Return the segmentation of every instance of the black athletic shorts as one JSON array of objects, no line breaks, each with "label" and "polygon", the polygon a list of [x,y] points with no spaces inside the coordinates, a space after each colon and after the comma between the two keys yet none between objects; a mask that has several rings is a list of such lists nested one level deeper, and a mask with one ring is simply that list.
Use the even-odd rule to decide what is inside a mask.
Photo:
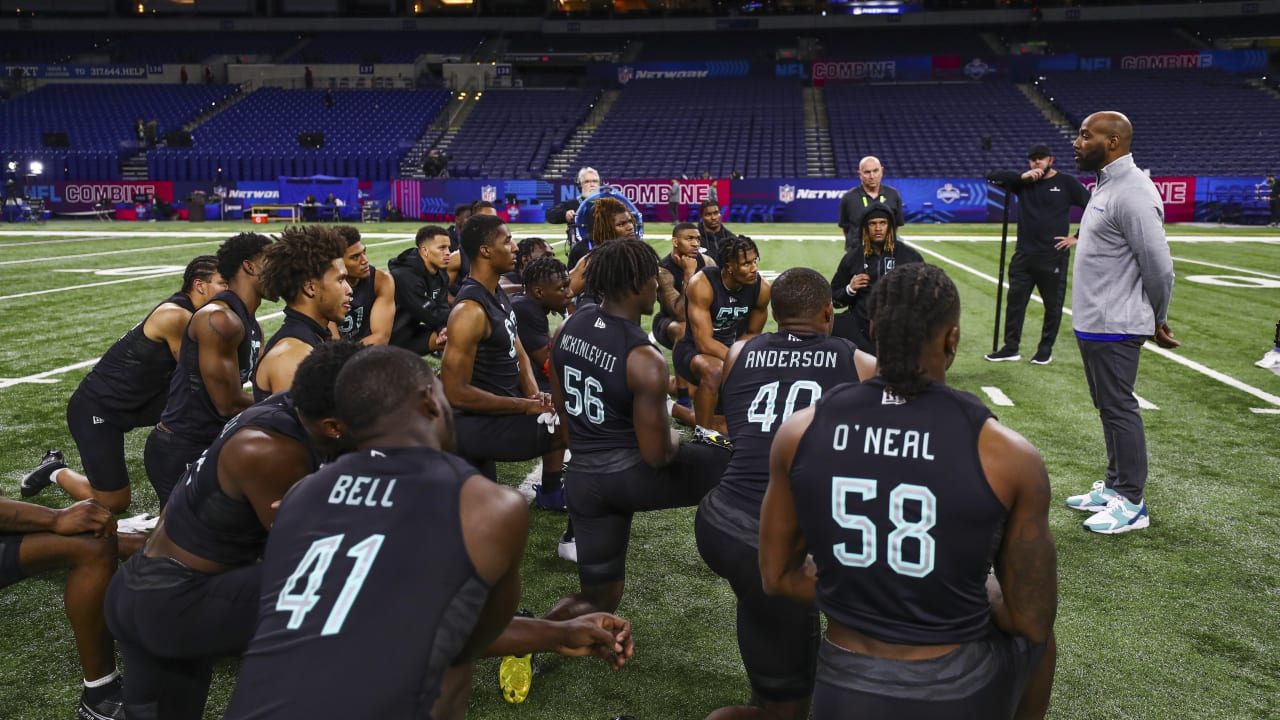
[{"label": "black athletic shorts", "polygon": [[678,342],[672,350],[672,364],[677,375],[693,385],[700,384],[691,367],[691,363],[698,353],[694,343]]},{"label": "black athletic shorts", "polygon": [[0,533],[0,589],[24,580],[28,576],[22,571],[20,561],[20,547],[25,535],[21,533]]},{"label": "black athletic shorts", "polygon": [[550,451],[554,437],[547,429],[546,425],[539,423],[535,415],[483,415],[455,412],[454,416],[457,441],[457,454],[479,468],[488,461],[510,462],[527,461],[541,457]]},{"label": "black athletic shorts", "polygon": [[144,466],[150,481],[157,495],[162,510],[173,489],[182,478],[190,464],[194,463],[207,448],[209,444],[193,442],[164,429],[157,425],[148,436],[144,450]]},{"label": "black athletic shorts", "polygon": [[130,484],[124,449],[124,435],[134,428],[156,424],[166,399],[164,395],[159,395],[152,408],[145,408],[135,416],[122,418],[117,414],[106,411],[93,399],[78,389],[70,398],[66,411],[67,425],[79,452],[84,473],[95,490],[113,492],[127,488]]},{"label": "black athletic shorts", "polygon": [[653,337],[656,342],[663,347],[669,350],[674,350],[675,344],[668,334],[668,329],[675,320],[673,318],[662,313],[654,314],[651,328]]},{"label": "black athletic shorts", "polygon": [[682,444],[676,457],[669,465],[656,470],[642,461],[637,450],[607,451],[571,455],[565,479],[569,511],[576,539],[580,582],[585,587],[619,581],[625,578],[625,565],[632,517],[635,512],[692,506],[697,504],[707,492],[717,484],[732,454],[721,448],[695,443]]},{"label": "black athletic shorts", "polygon": [[860,720],[949,720],[953,718],[980,718],[993,720],[1012,718],[1045,651],[1045,644],[1033,644],[1024,638],[1007,634],[992,625],[986,638],[966,643],[942,657],[926,660],[893,660],[858,654],[837,646],[825,639],[821,642],[812,716],[815,720],[827,720],[856,717]]},{"label": "black athletic shorts", "polygon": [[149,558],[139,551],[123,564],[110,583],[104,606],[107,625],[120,647],[130,677],[124,693],[127,705],[150,710],[155,718],[199,717],[207,696],[213,663],[217,658],[243,655],[254,633],[260,602],[262,564],[256,563],[215,575],[196,572],[169,558]]},{"label": "black athletic shorts", "polygon": [[[740,654],[753,690],[761,698],[775,702],[789,702],[808,698],[813,692],[820,632],[819,614],[815,606],[801,604],[784,597],[766,595],[763,590],[759,566],[758,540],[748,543],[742,538],[743,533],[728,532],[711,520],[707,505],[725,501],[718,487],[710,491],[700,506],[695,525],[695,535],[699,552],[711,570],[727,580],[737,597],[736,627]],[[754,524],[758,538],[758,507]]]}]

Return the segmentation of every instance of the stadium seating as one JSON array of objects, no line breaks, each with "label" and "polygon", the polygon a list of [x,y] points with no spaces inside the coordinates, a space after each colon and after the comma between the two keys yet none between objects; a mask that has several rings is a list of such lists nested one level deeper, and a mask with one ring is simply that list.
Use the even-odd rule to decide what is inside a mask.
[{"label": "stadium seating", "polygon": [[[193,148],[159,148],[148,154],[149,177],[159,180],[273,180],[279,176],[310,175],[354,176],[367,180],[389,180],[397,175],[399,162],[414,140],[448,102],[449,92],[438,90],[333,90],[334,107],[326,107],[324,92],[263,87],[193,130]],[[323,133],[323,147],[300,148],[299,133]]]},{"label": "stadium seating", "polygon": [[420,55],[435,54],[466,56],[473,52],[484,42],[485,34],[476,32],[345,32],[341,33],[316,33],[302,48],[300,52],[288,58],[286,62],[315,64],[328,63],[365,64],[376,63],[413,63]]},{"label": "stadium seating", "polygon": [[580,154],[576,165],[597,167],[604,178],[700,176],[706,170],[716,177],[727,177],[736,170],[750,177],[796,177],[806,173],[801,85],[798,80],[767,77],[663,80],[633,80],[628,84]]},{"label": "stadium seating", "polygon": [[[139,150],[135,127],[137,119],[158,120],[158,137],[181,127],[206,109],[234,93],[236,86],[218,85],[57,84],[44,87],[0,105],[0,138],[4,138],[5,149],[29,159],[39,159],[44,164],[46,177],[53,180],[76,179],[108,180],[120,178],[119,158]],[[66,132],[68,148],[45,147],[45,132]]]},{"label": "stadium seating", "polygon": [[[1055,151],[1055,157],[1070,159],[1070,139],[1063,129],[1054,126],[1011,82],[992,81],[925,84],[886,85],[827,83],[825,90],[830,134],[838,176],[855,178],[861,157],[874,154],[882,161],[888,176],[909,177],[950,176],[982,176],[994,168],[1020,167],[1031,144],[1046,143]],[[984,150],[984,137],[990,137],[990,150]]]},{"label": "stadium seating", "polygon": [[1041,85],[1074,127],[1091,112],[1107,109],[1125,113],[1134,125],[1133,153],[1139,165],[1158,175],[1255,175],[1273,168],[1280,155],[1280,99],[1246,83],[1242,77],[1215,70],[1166,70],[1158,71],[1061,74],[1047,78]]},{"label": "stadium seating", "polygon": [[565,89],[557,90],[522,89],[492,89],[486,90],[447,149],[451,153],[450,174],[455,177],[496,177],[529,178],[538,177],[551,154],[560,150],[568,138],[586,117],[599,94],[598,90]]}]

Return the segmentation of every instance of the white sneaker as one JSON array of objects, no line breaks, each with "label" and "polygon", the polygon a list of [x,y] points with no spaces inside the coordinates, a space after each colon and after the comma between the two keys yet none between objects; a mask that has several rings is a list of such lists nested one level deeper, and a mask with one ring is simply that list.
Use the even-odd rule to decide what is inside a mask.
[{"label": "white sneaker", "polygon": [[1256,367],[1267,369],[1273,369],[1280,368],[1280,351],[1272,349],[1267,352],[1260,360],[1254,363]]},{"label": "white sneaker", "polygon": [[1108,503],[1105,509],[1095,514],[1083,523],[1084,529],[1103,534],[1118,534],[1149,527],[1150,521],[1149,513],[1144,501],[1134,504],[1122,496],[1116,495]]},{"label": "white sneaker", "polygon": [[577,558],[576,539],[567,539],[563,533],[559,541],[557,551],[559,557],[570,562],[577,563]]},{"label": "white sneaker", "polygon": [[117,521],[117,533],[146,533],[155,529],[158,523],[159,517],[148,513],[142,513],[142,514]]},{"label": "white sneaker", "polygon": [[1090,492],[1068,497],[1066,504],[1069,508],[1093,513],[1105,510],[1109,502],[1119,496],[1116,492],[1106,487],[1104,481],[1096,481],[1092,486]]}]

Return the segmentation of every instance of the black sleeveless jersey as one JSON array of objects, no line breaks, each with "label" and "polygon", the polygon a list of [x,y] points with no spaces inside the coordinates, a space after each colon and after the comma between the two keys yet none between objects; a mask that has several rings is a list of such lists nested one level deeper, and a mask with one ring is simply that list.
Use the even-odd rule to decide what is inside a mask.
[{"label": "black sleeveless jersey", "polygon": [[781,425],[793,412],[805,409],[818,401],[825,391],[844,383],[858,381],[853,358],[856,346],[843,338],[778,331],[753,338],[744,345],[722,387],[720,397],[735,450],[717,491],[731,495],[742,507],[754,509],[757,516],[768,484],[770,450],[774,436]]},{"label": "black sleeveless jersey", "polygon": [[378,270],[371,265],[369,277],[352,286],[352,293],[348,313],[339,327],[339,333],[342,337],[358,341],[363,339],[371,334],[369,322],[376,297],[375,286]]},{"label": "black sleeveless jersey", "polygon": [[[728,291],[724,285],[719,267],[704,267],[700,272],[708,279],[714,295],[710,309],[714,338],[726,347],[730,347],[746,330],[750,310],[757,302],[761,286],[759,274],[754,284],[744,286],[733,292]],[[696,350],[692,332],[687,332],[680,342],[687,343]]]},{"label": "black sleeveless jersey", "polygon": [[[288,338],[297,339],[312,347],[332,339],[329,329],[304,314],[286,306],[283,312],[285,317],[283,324],[269,340],[262,350],[260,357],[265,358],[279,341]],[[252,385],[255,402],[260,402],[273,394],[260,387],[256,376],[261,367],[259,363],[254,369]]]},{"label": "black sleeveless jersey", "polygon": [[607,313],[596,304],[572,314],[565,322],[552,346],[552,363],[561,385],[571,449],[575,452],[638,448],[633,419],[633,394],[627,383],[627,360],[630,352],[637,346],[649,344],[648,335],[639,324]]},{"label": "black sleeveless jersey", "polygon": [[[425,448],[365,449],[344,456],[298,484],[286,495],[274,522],[264,558],[259,620],[225,718],[232,720],[271,718],[429,718],[444,675],[474,628],[490,590],[476,572],[464,545],[459,510],[461,486],[476,470],[454,456]],[[335,673],[334,661],[344,664],[339,677]]]},{"label": "black sleeveless jersey", "polygon": [[[160,306],[166,303],[176,304],[191,313],[195,312],[194,306],[187,294],[179,292],[172,295],[154,308],[144,319],[114,343],[80,384],[79,391],[92,399],[102,415],[112,420],[120,420],[122,415],[129,417],[148,406],[158,397],[168,393],[170,379],[176,364],[168,342],[151,340],[142,332],[145,324]],[[152,425],[160,419],[157,415],[151,418],[136,418],[140,424]]]},{"label": "black sleeveless jersey", "polygon": [[[211,443],[229,418],[219,414],[207,392],[199,366],[199,346],[191,337],[189,325],[183,336],[177,367],[171,378],[168,401],[160,419],[173,433],[191,441]],[[240,319],[244,329],[244,336],[237,350],[240,384],[250,381],[262,343],[262,332],[257,320],[235,293],[229,290],[218,294],[210,302],[221,301]]]},{"label": "black sleeveless jersey", "polygon": [[225,495],[220,488],[217,469],[222,448],[239,430],[250,427],[261,428],[283,435],[311,450],[313,458],[312,471],[320,466],[320,459],[311,448],[311,443],[295,412],[288,391],[274,395],[242,412],[226,425],[221,434],[188,470],[171,494],[163,510],[166,533],[175,544],[198,556],[227,565],[240,566],[254,562],[260,557],[268,534],[248,500],[234,500]]},{"label": "black sleeveless jersey", "polygon": [[468,255],[464,252],[460,252],[460,267],[452,285],[449,288],[449,294],[457,298],[461,292],[461,288],[465,281],[470,278],[470,267],[471,261]]},{"label": "black sleeveless jersey", "polygon": [[[685,283],[684,270],[670,253],[659,261],[660,267],[666,270],[672,275],[674,283],[674,289],[683,296]],[[696,258],[697,270],[703,270],[706,266],[706,260],[703,254],[699,253]],[[657,314],[663,315],[667,315],[666,308],[661,308]]]},{"label": "black sleeveless jersey", "polygon": [[991,489],[982,469],[978,451],[979,432],[991,413],[975,396],[934,382],[909,401],[890,393],[882,379],[876,377],[861,384],[840,386],[828,392],[818,404],[812,424],[800,440],[790,475],[798,521],[818,569],[817,606],[831,619],[884,642],[904,644],[946,644],[972,641],[985,637],[991,618],[985,583],[1008,513]]},{"label": "black sleeveless jersey", "polygon": [[454,305],[468,299],[479,304],[487,315],[490,327],[490,336],[481,340],[476,349],[471,385],[498,396],[521,397],[519,385],[519,366],[515,343],[518,336],[516,315],[504,290],[499,286],[494,294],[473,278],[468,278],[462,285]]}]

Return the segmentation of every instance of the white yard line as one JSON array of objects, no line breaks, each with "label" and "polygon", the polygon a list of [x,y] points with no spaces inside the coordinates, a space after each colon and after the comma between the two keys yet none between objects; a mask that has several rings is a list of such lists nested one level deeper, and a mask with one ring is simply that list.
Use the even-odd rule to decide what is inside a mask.
[{"label": "white yard line", "polygon": [[981,389],[988,397],[992,403],[998,406],[1013,407],[1014,403],[1000,388],[992,386],[982,386]]},{"label": "white yard line", "polygon": [[211,240],[205,242],[160,246],[155,246],[76,254],[64,256],[56,256],[15,260],[0,261],[0,266],[27,264],[42,262],[49,262],[121,254],[155,251],[162,251],[209,245],[216,241]]},{"label": "white yard line", "polygon": [[1257,414],[1276,415],[1280,415],[1280,408],[1251,408],[1252,412]]},{"label": "white yard line", "polygon": [[19,247],[60,244],[90,242],[111,239],[101,235],[94,236],[32,241],[28,242],[4,243],[0,243],[0,249]]},{"label": "white yard line", "polygon": [[0,301],[10,300],[36,296],[91,288],[116,284],[157,279],[174,275],[182,275],[182,271],[177,272],[169,272],[94,283],[35,291],[4,296],[0,296]]},{"label": "white yard line", "polygon": [[[1171,351],[1160,347],[1151,342],[1146,342],[1143,347],[1148,350],[1231,387],[1251,395],[1269,404],[1280,407],[1280,397],[1254,387],[1232,377]],[[998,282],[995,277],[947,257],[929,248],[916,247],[922,254],[930,256],[947,263],[994,284]],[[1068,315],[1073,315],[1071,308],[1064,307],[1063,312]],[[1033,300],[1043,303],[1042,299],[1037,295],[1032,295]],[[1008,287],[1007,283],[1003,286]]]},{"label": "white yard line", "polygon": [[1270,279],[1280,280],[1280,275],[1276,275],[1253,270],[1189,259],[1177,257],[1172,258],[1174,261],[1199,265],[1254,275]]},{"label": "white yard line", "polygon": [[1147,410],[1159,410],[1160,408],[1148,400],[1134,393],[1132,394],[1137,401],[1140,409]]}]

